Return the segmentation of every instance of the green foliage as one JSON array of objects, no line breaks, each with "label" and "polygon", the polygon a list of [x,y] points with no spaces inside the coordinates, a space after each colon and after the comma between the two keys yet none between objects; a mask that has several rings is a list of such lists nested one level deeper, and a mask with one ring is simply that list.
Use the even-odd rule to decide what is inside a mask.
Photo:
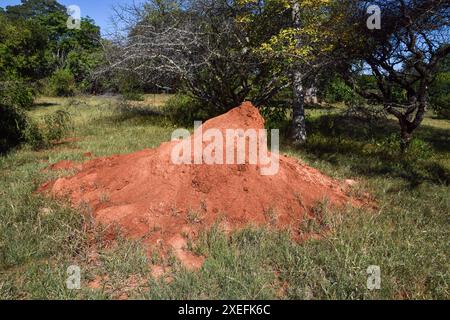
[{"label": "green foliage", "polygon": [[24,137],[23,133],[26,128],[28,124],[26,115],[24,111],[16,106],[8,105],[0,102],[0,111],[1,115],[0,122],[0,153],[4,153],[13,147],[24,141]]},{"label": "green foliage", "polygon": [[343,102],[347,103],[352,101],[355,97],[355,93],[342,79],[338,77],[334,77],[334,78],[330,80],[323,91],[322,95],[325,101],[330,103]]},{"label": "green foliage", "polygon": [[48,114],[43,118],[45,127],[45,136],[48,141],[57,141],[63,138],[66,134],[72,130],[74,126],[73,124],[72,117],[70,113],[64,110],[57,110],[56,112]]},{"label": "green foliage", "polygon": [[[432,154],[432,148],[424,141],[420,139],[416,138],[411,141],[405,154],[402,155],[403,159],[410,162],[424,161],[430,158]],[[399,155],[399,143],[398,134],[390,134],[377,145],[381,148],[380,153],[384,153],[388,158],[394,158]]]},{"label": "green foliage", "polygon": [[31,119],[26,115],[26,109],[30,108],[33,102],[34,96],[33,90],[19,81],[9,81],[1,85],[2,87],[0,93],[0,109],[1,113],[0,124],[0,153],[4,153],[24,142],[29,142],[33,144],[39,144],[40,139],[37,128]]},{"label": "green foliage", "polygon": [[142,84],[139,80],[135,74],[124,71],[122,73],[116,74],[113,81],[116,87],[116,90],[121,94],[124,99],[132,101],[143,101],[143,93]]},{"label": "green foliage", "polygon": [[70,70],[73,75],[78,88],[82,92],[92,93],[96,92],[99,88],[99,86],[106,86],[108,79],[101,79],[101,83],[97,83],[100,81],[95,80],[93,76],[93,72],[102,62],[103,57],[102,53],[98,50],[75,50],[68,53],[66,64],[66,68]]},{"label": "green foliage", "polygon": [[27,142],[36,149],[48,145],[48,141],[60,139],[66,129],[63,124],[66,120],[61,113],[54,115],[52,126],[48,122],[43,129],[36,123],[27,117],[25,110],[29,108],[32,104],[35,92],[26,83],[34,82],[36,88],[41,80],[46,79],[47,86],[43,89],[49,94],[59,96],[73,96],[77,90],[77,83],[83,84],[82,88],[89,87],[89,75],[92,70],[100,61],[102,56],[98,54],[100,50],[100,30],[91,19],[82,19],[81,30],[69,30],[66,25],[68,16],[65,7],[54,0],[23,0],[21,4],[14,6],[7,6],[0,15],[0,82],[1,86],[0,101],[2,114],[1,123],[2,134],[0,151],[5,152],[23,142]]},{"label": "green foliage", "polygon": [[49,142],[47,138],[46,133],[39,125],[38,123],[29,117],[27,119],[27,125],[24,129],[22,133],[24,138],[24,142],[30,146],[33,150],[37,150],[45,148],[49,146]]},{"label": "green foliage", "polygon": [[73,128],[70,114],[66,111],[60,110],[45,116],[42,120],[42,124],[38,123],[27,115],[27,109],[31,108],[34,98],[34,90],[19,81],[11,81],[4,84],[0,93],[0,109],[1,113],[0,124],[0,153],[4,153],[17,146],[23,143],[27,143],[34,149],[38,149],[48,147],[51,141],[60,139]]},{"label": "green foliage", "polygon": [[268,129],[278,129],[284,127],[286,123],[287,119],[287,111],[285,106],[283,105],[267,105],[269,106],[264,106],[260,108],[260,112],[263,117],[265,120],[265,127]]},{"label": "green foliage", "polygon": [[190,96],[183,94],[178,94],[168,99],[165,109],[166,113],[173,122],[184,125],[189,126],[193,126],[194,121],[203,121],[208,119],[212,115],[212,111],[209,110],[206,106]]},{"label": "green foliage", "polygon": [[445,72],[437,75],[436,79],[432,84],[430,88],[430,100],[431,106],[438,116],[443,118],[450,119],[450,72]]},{"label": "green foliage", "polygon": [[22,109],[26,109],[30,108],[33,102],[35,95],[35,90],[31,87],[22,81],[18,80],[8,80],[0,84],[0,99],[4,104],[16,106]]},{"label": "green foliage", "polygon": [[66,26],[68,17],[65,7],[54,0],[25,0],[19,5],[6,7],[5,13],[0,16],[0,80],[3,74],[16,75],[21,78],[34,81],[46,78],[52,75],[60,69],[68,69],[73,75],[75,81],[80,84],[88,80],[90,72],[100,63],[101,55],[97,54],[101,51],[100,40],[100,28],[94,24],[94,20],[87,18],[82,18],[80,29],[70,29]]},{"label": "green foliage", "polygon": [[48,91],[50,95],[54,96],[65,97],[74,95],[76,91],[76,86],[74,77],[70,70],[66,69],[59,69],[49,78]]},{"label": "green foliage", "polygon": [[57,2],[56,0],[22,0],[21,4],[8,6],[6,8],[6,12],[9,17],[15,19],[21,19],[19,18],[29,19],[38,17],[42,18],[43,14],[60,14],[65,13],[65,7]]},{"label": "green foliage", "polygon": [[12,21],[0,14],[0,80],[4,80],[8,78],[31,80],[39,79],[45,76],[49,69],[49,55],[45,52],[48,45],[47,31],[36,22],[31,20],[16,20]]}]

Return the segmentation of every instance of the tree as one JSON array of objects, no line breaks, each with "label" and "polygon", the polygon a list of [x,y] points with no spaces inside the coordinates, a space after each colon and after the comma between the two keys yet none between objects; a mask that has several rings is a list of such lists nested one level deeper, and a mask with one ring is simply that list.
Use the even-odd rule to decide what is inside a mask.
[{"label": "tree", "polygon": [[40,41],[46,46],[45,55],[45,63],[41,61],[34,66],[35,69],[41,69],[40,78],[44,78],[49,76],[58,69],[69,69],[74,76],[77,82],[81,82],[89,76],[91,70],[95,67],[98,62],[98,53],[101,49],[100,38],[100,28],[96,26],[93,20],[89,18],[82,18],[79,30],[67,28],[67,22],[68,16],[66,7],[62,5],[55,0],[22,0],[20,5],[12,6],[7,6],[4,14],[8,20],[15,24],[22,24],[26,23],[33,24],[36,31],[41,34],[35,36],[36,41]]},{"label": "tree", "polygon": [[239,19],[244,8],[238,6],[232,1],[197,0],[177,2],[170,1],[149,1],[145,6],[121,8],[118,18],[128,26],[116,39],[108,54],[111,69],[121,72],[133,72],[145,83],[153,83],[165,88],[171,88],[173,84],[181,84],[186,91],[206,105],[214,108],[216,113],[224,112],[248,99],[259,105],[268,100],[284,80],[284,72],[273,72],[272,61],[265,59],[261,53],[252,50],[254,38],[251,30],[245,29]]},{"label": "tree", "polygon": [[287,78],[284,86],[274,90],[274,93],[286,86],[291,86],[293,99],[292,106],[292,123],[290,133],[293,144],[300,145],[306,142],[307,134],[305,116],[305,92],[310,86],[314,86],[315,76],[324,68],[332,64],[336,64],[340,59],[339,49],[342,44],[337,28],[340,23],[341,18],[336,9],[340,5],[340,1],[326,0],[311,1],[307,0],[272,0],[268,1],[240,0],[239,3],[248,8],[246,20],[249,28],[263,29],[267,33],[260,37],[254,49],[264,54],[266,59],[270,59],[277,69],[281,69]]},{"label": "tree", "polygon": [[55,0],[21,0],[21,4],[6,7],[6,13],[9,18],[14,19],[24,19],[43,18],[48,20],[49,15],[54,14],[63,13],[67,12],[64,6],[60,4]]},{"label": "tree", "polygon": [[[326,30],[336,22],[329,7],[331,0],[313,1],[299,1],[271,0],[267,1],[239,0],[202,1],[198,0],[177,2],[169,1],[151,1],[141,7],[122,7],[119,11],[118,18],[128,26],[116,40],[109,56],[113,69],[136,73],[145,82],[155,82],[165,86],[175,80],[181,80],[188,92],[206,104],[218,106],[217,111],[223,112],[247,99],[252,100],[257,107],[267,102],[284,89],[292,85],[294,94],[292,134],[294,142],[300,143],[306,140],[303,85],[322,67],[336,61],[331,32]],[[294,4],[298,10],[292,10]]]},{"label": "tree", "polygon": [[[305,95],[303,82],[304,80],[304,75],[301,63],[294,61],[293,64],[292,81],[293,103],[292,109],[293,109],[292,115],[291,138],[294,144],[302,144],[306,142],[307,138],[305,108]],[[292,27],[296,30],[300,30],[302,26],[301,15],[301,8],[300,3],[294,2],[292,5]],[[302,40],[300,34],[295,34],[295,49],[301,49],[302,45]]]},{"label": "tree", "polygon": [[46,54],[46,50],[48,42],[45,29],[35,22],[22,20],[12,21],[4,15],[0,15],[0,81],[4,81],[21,79],[29,81],[40,79],[46,74],[48,66]]},{"label": "tree", "polygon": [[382,1],[376,1],[383,14],[383,25],[381,30],[371,30],[356,21],[361,21],[361,17],[365,16],[366,8],[361,1],[355,1],[349,5],[358,13],[348,18],[348,26],[354,26],[355,46],[351,48],[351,55],[364,61],[376,79],[378,90],[365,90],[357,85],[352,74],[347,74],[346,78],[361,95],[384,106],[384,110],[398,119],[400,127],[401,149],[406,150],[414,132],[422,123],[429,104],[429,89],[432,84],[439,69],[439,65],[450,53],[449,22],[450,10],[447,1],[435,0],[424,1],[420,0],[399,0],[390,2]]}]

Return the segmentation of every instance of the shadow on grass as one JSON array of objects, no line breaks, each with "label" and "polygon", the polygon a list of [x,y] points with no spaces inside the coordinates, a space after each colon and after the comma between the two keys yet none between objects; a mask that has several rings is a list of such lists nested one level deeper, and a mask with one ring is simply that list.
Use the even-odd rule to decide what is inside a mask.
[{"label": "shadow on grass", "polygon": [[369,122],[363,119],[335,114],[331,114],[308,120],[309,138],[307,145],[294,150],[305,152],[306,156],[321,160],[337,166],[346,166],[351,168],[352,172],[369,177],[373,177],[382,175],[401,178],[408,182],[411,188],[415,188],[423,182],[427,181],[437,184],[450,185],[450,170],[439,160],[448,159],[450,152],[450,131],[425,125],[419,128],[415,134],[415,138],[406,154],[401,154],[399,150],[398,125],[394,120],[379,120],[375,122]]},{"label": "shadow on grass", "polygon": [[127,104],[125,104],[117,106],[119,116],[127,118],[127,117],[146,116],[160,116],[164,114],[159,110],[151,106],[135,106]]},{"label": "shadow on grass", "polygon": [[162,126],[173,125],[169,120],[167,116],[160,110],[151,106],[135,106],[128,104],[120,104],[114,107],[114,112],[107,116],[103,116],[99,119],[95,119],[96,123],[101,124],[109,125],[109,124],[132,125],[143,125],[141,124],[149,125]]},{"label": "shadow on grass", "polygon": [[306,107],[306,109],[311,110],[323,110],[328,111],[337,109],[336,107],[330,104],[308,104]]},{"label": "shadow on grass", "polygon": [[56,106],[59,104],[55,103],[47,102],[37,103],[35,102],[33,105],[33,107],[38,108],[43,107],[41,108]]}]

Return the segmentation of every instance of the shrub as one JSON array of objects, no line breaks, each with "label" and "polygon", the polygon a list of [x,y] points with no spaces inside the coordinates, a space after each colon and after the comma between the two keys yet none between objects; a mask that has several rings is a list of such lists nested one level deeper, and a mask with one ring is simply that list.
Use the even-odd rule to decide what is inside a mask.
[{"label": "shrub", "polygon": [[[0,110],[1,114],[0,123],[0,153],[4,153],[15,147],[21,143],[26,142],[32,137],[32,132],[35,132],[36,128],[31,120],[27,116],[25,110],[31,106],[33,102],[34,94],[33,90],[19,81],[6,81],[2,86],[0,93]],[[40,138],[36,136],[32,139],[36,141]]]},{"label": "shrub", "polygon": [[51,114],[47,115],[43,118],[45,126],[45,137],[47,141],[57,141],[63,138],[67,133],[73,129],[73,125],[72,118],[69,112],[63,110],[59,110]]},{"label": "shrub", "polygon": [[3,104],[11,106],[15,106],[21,109],[27,109],[31,107],[33,103],[35,94],[34,90],[30,87],[26,85],[21,81],[7,81],[1,88],[0,96],[0,100]]},{"label": "shrub", "polygon": [[438,75],[433,83],[430,87],[430,98],[431,106],[438,116],[446,119],[450,119],[450,72],[446,72],[438,74]]},{"label": "shrub", "polygon": [[136,101],[144,101],[142,85],[139,79],[133,74],[127,73],[117,75],[115,80],[118,92],[120,93],[125,100]]},{"label": "shrub", "polygon": [[73,121],[69,112],[63,110],[59,110],[55,112],[44,116],[38,123],[27,117],[27,122],[22,132],[23,141],[36,150],[49,147],[52,142],[56,142],[60,140],[69,132],[73,129]]},{"label": "shrub", "polygon": [[287,123],[288,123],[287,112],[285,105],[269,105],[261,107],[260,112],[262,116],[265,120],[265,127],[268,129],[286,129]]},{"label": "shrub", "polygon": [[37,149],[47,147],[52,140],[60,140],[67,132],[73,128],[72,120],[70,115],[67,111],[60,110],[44,117],[42,127],[26,115],[26,109],[32,106],[34,95],[33,90],[19,82],[9,82],[3,86],[0,95],[0,153],[5,153],[23,143],[29,144],[32,148]]},{"label": "shrub", "polygon": [[343,102],[348,102],[354,99],[355,95],[353,91],[342,79],[336,77],[331,81],[329,82],[325,89],[323,93],[323,97],[326,101],[330,103]]},{"label": "shrub", "polygon": [[23,134],[24,142],[31,146],[32,148],[36,150],[48,147],[49,143],[44,131],[40,128],[36,122],[29,118],[27,118],[27,124],[22,133]]},{"label": "shrub", "polygon": [[[414,138],[411,142],[407,149],[405,154],[403,155],[405,160],[412,162],[423,161],[428,159],[432,156],[433,152],[431,146],[424,141],[418,138]],[[398,134],[391,134],[381,141],[378,145],[384,154],[391,159],[395,159],[399,154],[399,141]]]},{"label": "shrub", "polygon": [[426,142],[421,139],[417,138],[416,138],[411,141],[407,151],[407,156],[408,156],[410,160],[414,161],[421,160],[426,160],[431,158],[433,154],[433,150],[431,146]]},{"label": "shrub", "polygon": [[39,149],[48,146],[48,140],[45,132],[40,129],[36,122],[27,116],[25,112],[22,108],[12,105],[7,105],[0,102],[0,111],[2,115],[0,119],[0,153],[6,153],[6,152],[22,143],[28,143],[33,149]]},{"label": "shrub", "polygon": [[24,111],[16,106],[4,104],[5,103],[0,102],[0,110],[1,114],[0,123],[0,153],[3,153],[7,151],[11,148],[19,144],[24,141],[23,133],[27,125],[27,118]]},{"label": "shrub", "polygon": [[48,89],[48,93],[53,96],[63,97],[72,96],[76,93],[76,85],[74,77],[70,70],[66,69],[59,69],[49,78]]},{"label": "shrub", "polygon": [[203,121],[214,115],[207,111],[210,109],[204,107],[200,102],[189,96],[184,94],[177,94],[169,99],[166,104],[166,113],[173,122],[183,125],[192,126],[195,121]]}]

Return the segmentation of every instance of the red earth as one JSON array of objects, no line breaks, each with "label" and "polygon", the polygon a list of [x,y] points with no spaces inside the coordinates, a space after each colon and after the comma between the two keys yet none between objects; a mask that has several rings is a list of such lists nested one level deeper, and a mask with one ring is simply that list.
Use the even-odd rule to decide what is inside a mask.
[{"label": "red earth", "polygon": [[[261,175],[258,164],[247,163],[238,165],[172,164],[171,151],[178,141],[164,143],[157,149],[147,149],[133,153],[93,159],[81,164],[65,161],[52,165],[50,169],[74,169],[78,172],[71,176],[48,182],[40,187],[39,191],[48,193],[57,198],[68,197],[74,207],[88,207],[95,221],[100,225],[121,230],[122,234],[134,239],[143,239],[143,243],[147,245],[149,253],[156,248],[160,250],[171,250],[188,267],[197,268],[202,265],[203,259],[186,250],[187,238],[196,238],[199,233],[217,223],[227,232],[249,225],[264,226],[269,225],[274,228],[291,230],[295,239],[304,239],[311,236],[301,230],[302,221],[316,218],[314,209],[318,202],[327,199],[329,205],[339,207],[348,204],[360,206],[359,201],[350,198],[345,191],[348,187],[347,183],[335,180],[296,159],[280,155],[278,173],[271,176]],[[226,129],[264,129],[264,121],[259,112],[251,103],[246,102],[240,106],[203,124],[202,129],[216,128],[222,131]],[[194,135],[187,139],[195,140]]]}]

